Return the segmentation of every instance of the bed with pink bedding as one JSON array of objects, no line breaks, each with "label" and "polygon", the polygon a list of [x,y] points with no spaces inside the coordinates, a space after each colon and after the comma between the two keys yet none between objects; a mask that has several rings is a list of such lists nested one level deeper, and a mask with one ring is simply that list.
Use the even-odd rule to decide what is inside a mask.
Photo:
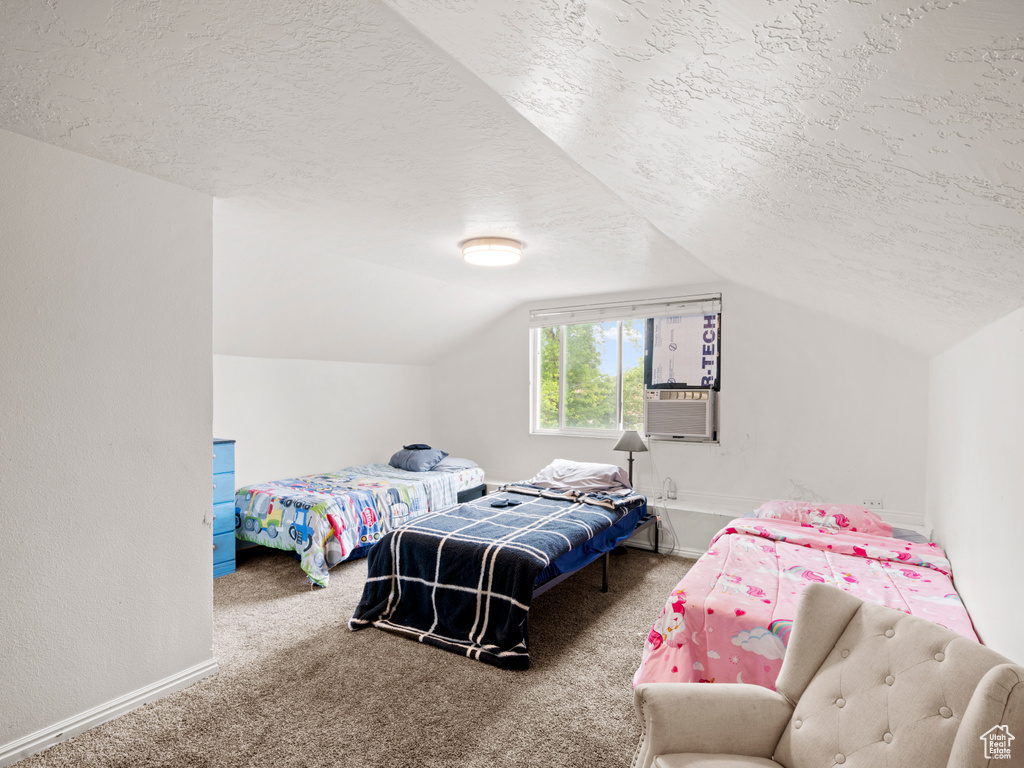
[{"label": "bed with pink bedding", "polygon": [[701,557],[670,594],[645,641],[642,663],[634,676],[634,685],[651,682],[717,682],[758,684],[773,689],[784,656],[799,593],[812,581],[833,584],[864,599],[920,616],[977,640],[970,618],[953,587],[949,562],[940,548],[931,543],[916,543],[893,537],[891,528],[870,511],[846,505],[809,505],[790,502],[768,502],[751,518],[737,518],[715,536],[708,552]]}]

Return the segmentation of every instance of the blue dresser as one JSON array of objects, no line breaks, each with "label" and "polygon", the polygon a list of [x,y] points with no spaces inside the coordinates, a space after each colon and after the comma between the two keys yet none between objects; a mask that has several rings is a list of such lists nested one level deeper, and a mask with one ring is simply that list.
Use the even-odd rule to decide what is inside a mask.
[{"label": "blue dresser", "polygon": [[234,464],[235,440],[213,439],[213,574],[214,578],[235,572],[234,501]]}]

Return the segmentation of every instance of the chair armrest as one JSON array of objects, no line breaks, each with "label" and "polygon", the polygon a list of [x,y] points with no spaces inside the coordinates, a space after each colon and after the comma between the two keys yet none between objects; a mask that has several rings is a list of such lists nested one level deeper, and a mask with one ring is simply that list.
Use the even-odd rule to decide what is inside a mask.
[{"label": "chair armrest", "polygon": [[632,764],[636,768],[648,768],[657,755],[679,753],[723,753],[767,758],[771,757],[792,714],[794,708],[782,695],[761,686],[745,684],[651,683],[637,686],[634,696],[635,707],[642,724],[641,740]]}]

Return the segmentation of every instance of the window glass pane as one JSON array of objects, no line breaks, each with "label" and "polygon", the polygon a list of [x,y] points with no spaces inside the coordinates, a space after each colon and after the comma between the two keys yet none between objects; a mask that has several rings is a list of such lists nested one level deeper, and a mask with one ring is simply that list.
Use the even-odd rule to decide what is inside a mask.
[{"label": "window glass pane", "polygon": [[623,372],[623,429],[643,431],[644,382],[644,353],[646,322],[642,320],[625,320],[623,324],[623,358],[622,362]]},{"label": "window glass pane", "polygon": [[609,322],[566,326],[566,360],[565,427],[572,428],[616,429],[617,353],[617,322]]},{"label": "window glass pane", "polygon": [[559,412],[560,342],[560,327],[547,327],[539,329],[540,337],[540,384],[539,391],[538,426],[542,429],[559,429]]}]

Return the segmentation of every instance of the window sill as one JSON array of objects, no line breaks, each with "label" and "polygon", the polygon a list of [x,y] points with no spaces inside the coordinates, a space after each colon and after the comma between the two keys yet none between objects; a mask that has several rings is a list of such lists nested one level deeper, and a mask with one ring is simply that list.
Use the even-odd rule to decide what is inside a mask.
[{"label": "window sill", "polygon": [[[531,429],[529,435],[545,436],[607,439],[618,440],[624,430],[541,430]],[[720,445],[720,440],[684,437],[645,436],[637,429],[646,442],[654,441],[660,443],[674,443]]]},{"label": "window sill", "polygon": [[564,430],[543,430],[531,429],[529,434],[536,435],[563,437],[578,437],[604,439],[613,439],[617,440],[622,434],[622,430],[599,430],[595,429],[591,430],[586,429]]}]

